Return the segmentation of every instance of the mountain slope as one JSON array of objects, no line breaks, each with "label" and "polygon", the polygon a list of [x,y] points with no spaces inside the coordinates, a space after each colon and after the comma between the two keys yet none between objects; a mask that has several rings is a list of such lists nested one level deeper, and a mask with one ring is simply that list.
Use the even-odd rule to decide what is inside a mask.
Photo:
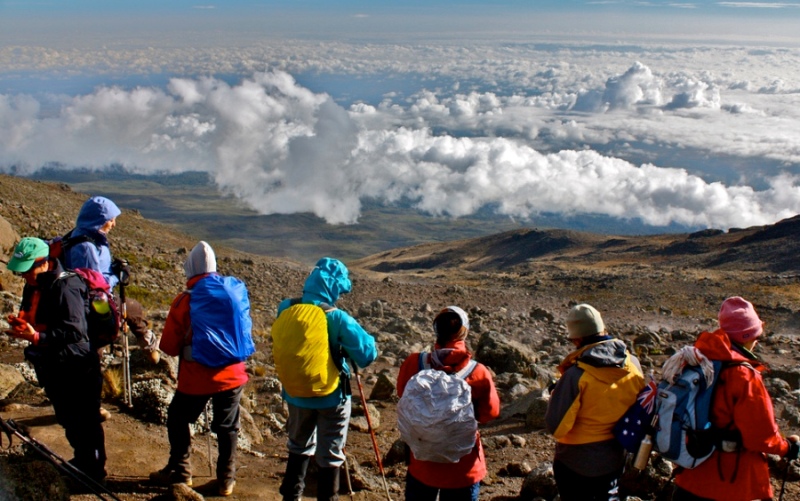
[{"label": "mountain slope", "polygon": [[428,270],[444,268],[483,272],[509,271],[524,272],[529,265],[564,262],[602,267],[623,264],[642,264],[726,270],[765,271],[777,273],[800,272],[800,260],[796,259],[796,250],[800,244],[800,215],[771,225],[723,231],[707,230],[694,233],[640,236],[607,236],[590,233],[560,230],[519,229],[484,237],[450,242],[425,244],[381,253],[354,261],[354,266],[378,272],[390,272],[402,270]]}]

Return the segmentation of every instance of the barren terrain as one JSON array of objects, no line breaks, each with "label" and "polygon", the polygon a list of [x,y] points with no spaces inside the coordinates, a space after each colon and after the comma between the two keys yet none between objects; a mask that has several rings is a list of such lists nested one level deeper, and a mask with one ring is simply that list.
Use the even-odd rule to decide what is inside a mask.
[{"label": "barren terrain", "polygon": [[[717,310],[724,297],[739,294],[753,301],[767,325],[767,335],[758,354],[784,372],[798,371],[800,266],[795,258],[800,222],[794,218],[769,227],[733,231],[647,237],[617,237],[558,231],[518,230],[483,238],[393,250],[349,263],[355,289],[337,304],[351,312],[376,337],[382,356],[361,374],[367,397],[383,372],[392,382],[405,355],[426,348],[433,339],[430,323],[437,309],[453,303],[466,309],[474,322],[470,345],[476,351],[482,334],[497,332],[530,350],[532,364],[518,374],[505,373],[493,366],[505,408],[520,399],[519,385],[532,392],[540,385],[533,372],[551,372],[566,347],[560,342],[563,320],[571,304],[588,301],[602,312],[610,331],[631,343],[647,367],[657,370],[672,348],[691,342],[696,332],[713,328]],[[242,452],[237,486],[232,499],[275,499],[286,457],[285,436],[272,418],[280,413],[272,395],[262,390],[275,375],[270,364],[269,332],[279,300],[299,294],[307,265],[216,247],[220,273],[237,275],[249,284],[259,352],[252,362],[248,409],[263,441]],[[196,239],[147,220],[125,208],[111,239],[114,255],[128,257],[135,269],[130,293],[144,303],[155,330],[161,328],[171,298],[183,289],[182,261]],[[146,475],[166,464],[168,446],[165,427],[121,406],[118,397],[110,393],[105,405],[114,415],[105,425],[111,487],[121,499],[172,499],[165,488],[150,486]],[[481,489],[481,500],[514,499],[519,494],[526,472],[550,459],[554,442],[539,429],[526,426],[525,416],[504,414],[500,419],[481,428],[490,471]],[[86,195],[73,192],[66,186],[0,176],[0,214],[20,236],[51,237],[69,230]],[[32,434],[68,458],[70,453],[61,429],[52,421],[52,410],[43,398],[34,396],[5,404],[0,415],[28,424]],[[356,486],[355,500],[385,499],[368,432],[352,427],[347,449]],[[405,465],[393,461],[389,450],[399,435],[395,425],[394,399],[371,400],[380,418],[375,430],[382,454],[387,456],[386,477],[393,499],[401,499]],[[194,441],[195,486],[201,493],[208,478],[207,435],[199,432]],[[785,434],[800,432],[800,423],[791,417],[797,413],[797,384],[776,411]],[[0,267],[3,314],[16,308],[21,282]],[[0,339],[0,363],[22,362],[22,348],[17,344]],[[168,374],[166,359],[157,368],[134,364],[134,381]],[[800,489],[791,481],[784,500],[800,500]],[[305,494],[313,499],[312,481]],[[72,499],[91,499],[84,495],[73,495]],[[647,345],[642,337],[657,339]]]}]

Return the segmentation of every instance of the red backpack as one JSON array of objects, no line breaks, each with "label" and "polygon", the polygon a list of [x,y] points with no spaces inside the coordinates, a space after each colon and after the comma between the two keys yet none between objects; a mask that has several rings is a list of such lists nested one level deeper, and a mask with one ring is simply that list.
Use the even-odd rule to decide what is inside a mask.
[{"label": "red backpack", "polygon": [[64,235],[55,237],[49,240],[45,239],[49,247],[49,257],[53,259],[58,259],[66,269],[67,266],[66,259],[66,251],[72,246],[85,242],[95,242],[90,236],[86,235],[72,236],[74,229]]}]

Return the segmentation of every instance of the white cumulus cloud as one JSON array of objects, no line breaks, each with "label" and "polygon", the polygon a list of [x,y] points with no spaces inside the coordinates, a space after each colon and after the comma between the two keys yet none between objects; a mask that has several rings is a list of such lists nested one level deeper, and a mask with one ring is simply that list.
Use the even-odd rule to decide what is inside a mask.
[{"label": "white cumulus cloud", "polygon": [[[698,124],[687,132],[708,140],[701,131],[711,122],[736,116],[764,118],[746,103],[732,103],[723,110],[717,84],[696,78],[656,75],[646,66],[637,62],[596,89],[606,105],[582,119],[565,116],[554,123],[552,110],[568,113],[576,95],[503,96],[490,92],[468,92],[443,95],[428,90],[403,105],[388,100],[377,107],[360,103],[345,109],[325,94],[311,92],[283,71],[262,72],[233,85],[214,78],[173,78],[165,89],[102,87],[92,93],[66,99],[58,112],[44,116],[40,102],[29,96],[0,96],[0,167],[29,173],[54,161],[65,167],[103,168],[115,163],[139,173],[207,171],[219,187],[262,213],[311,212],[335,224],[357,222],[365,197],[392,203],[407,201],[434,215],[465,216],[489,205],[501,214],[524,218],[543,212],[571,214],[602,214],[622,218],[638,218],[651,225],[678,224],[723,227],[765,224],[800,212],[800,180],[783,172],[766,179],[764,189],[708,181],[686,170],[645,163],[639,165],[588,149],[541,153],[529,141],[546,133],[576,140],[603,137],[642,139],[652,133],[648,120]],[[610,120],[611,114],[630,125],[611,132],[597,126]],[[435,125],[470,131],[466,136],[435,130]],[[702,120],[678,113],[699,110],[713,115]],[[789,130],[784,137],[772,137],[773,144],[794,140]],[[641,119],[641,109],[659,109],[648,119]]]}]

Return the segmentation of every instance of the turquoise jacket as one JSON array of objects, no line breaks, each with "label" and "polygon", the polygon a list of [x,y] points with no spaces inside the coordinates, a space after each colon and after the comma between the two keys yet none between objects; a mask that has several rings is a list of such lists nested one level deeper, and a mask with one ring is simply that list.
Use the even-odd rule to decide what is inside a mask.
[{"label": "turquoise jacket", "polygon": [[[364,330],[356,320],[343,310],[335,309],[326,313],[329,341],[334,354],[343,351],[345,358],[342,365],[345,371],[350,374],[348,359],[353,361],[358,367],[365,368],[377,358],[377,351],[374,338]],[[317,304],[324,303],[334,306],[341,294],[349,293],[352,287],[347,268],[341,261],[326,257],[319,260],[305,281],[301,303],[308,304]],[[323,397],[291,397],[284,390],[283,398],[289,403],[297,407],[316,409],[336,407],[350,394],[340,385],[334,392]],[[291,299],[284,299],[278,306],[277,315],[291,306]]]}]

